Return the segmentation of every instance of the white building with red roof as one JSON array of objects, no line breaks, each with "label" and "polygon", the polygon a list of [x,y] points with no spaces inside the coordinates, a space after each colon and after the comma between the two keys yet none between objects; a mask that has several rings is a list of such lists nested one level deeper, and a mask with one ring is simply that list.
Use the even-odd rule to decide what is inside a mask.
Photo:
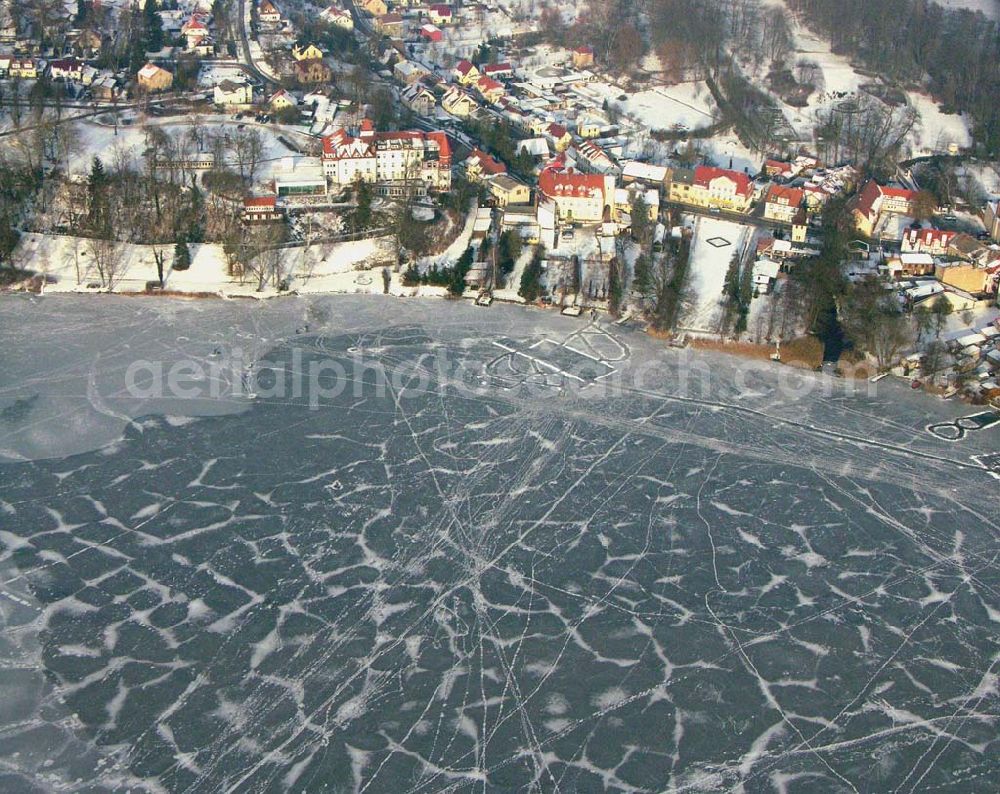
[{"label": "white building with red roof", "polygon": [[514,77],[514,69],[511,63],[507,62],[490,64],[483,67],[481,71],[486,76],[496,79],[506,79]]},{"label": "white building with red roof", "polygon": [[451,6],[444,4],[432,4],[428,10],[428,18],[436,25],[444,25],[451,24],[454,20],[453,10]]},{"label": "white building with red roof", "polygon": [[772,185],[767,192],[765,199],[764,215],[766,219],[790,224],[797,215],[805,197],[804,191],[799,188],[776,185]]},{"label": "white building with red roof", "polygon": [[871,237],[882,214],[911,215],[913,210],[913,200],[916,196],[916,191],[882,186],[873,180],[869,180],[850,204],[856,229],[866,236]]},{"label": "white building with red roof", "polygon": [[947,253],[951,241],[957,234],[956,232],[929,228],[925,229],[912,227],[904,230],[901,246],[901,253],[925,253],[935,256],[941,256]]},{"label": "white building with red roof", "polygon": [[541,195],[553,203],[560,220],[572,222],[595,223],[614,220],[615,179],[612,175],[584,174],[570,170],[562,171],[552,168],[547,168],[539,174],[538,187]]},{"label": "white building with red roof", "polygon": [[377,133],[370,121],[365,119],[356,138],[342,129],[324,138],[322,159],[325,174],[332,185],[347,186],[359,180],[376,184],[383,195],[399,195],[415,189],[449,190],[451,185],[451,148],[445,133],[438,131],[431,132],[407,131]]}]

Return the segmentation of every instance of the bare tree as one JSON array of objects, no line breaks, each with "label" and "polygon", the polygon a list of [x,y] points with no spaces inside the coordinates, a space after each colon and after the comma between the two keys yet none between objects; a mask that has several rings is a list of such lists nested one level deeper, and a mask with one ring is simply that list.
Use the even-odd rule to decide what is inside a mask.
[{"label": "bare tree", "polygon": [[101,238],[93,238],[88,241],[88,247],[96,270],[100,279],[101,286],[109,292],[113,291],[125,274],[123,250],[121,245],[116,240]]},{"label": "bare tree", "polygon": [[252,186],[255,178],[256,172],[264,153],[264,146],[263,139],[259,131],[253,128],[242,130],[237,130],[232,137],[230,145],[241,178]]}]

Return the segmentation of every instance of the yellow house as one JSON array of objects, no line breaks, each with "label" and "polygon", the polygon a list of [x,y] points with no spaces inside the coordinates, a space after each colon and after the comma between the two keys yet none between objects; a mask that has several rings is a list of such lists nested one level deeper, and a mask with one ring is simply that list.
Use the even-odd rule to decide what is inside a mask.
[{"label": "yellow house", "polygon": [[500,174],[489,180],[489,192],[496,200],[497,206],[504,207],[510,204],[527,204],[530,200],[530,188],[525,184],[506,174]]},{"label": "yellow house", "polygon": [[584,117],[578,121],[577,130],[580,137],[584,139],[596,138],[600,136],[603,125],[601,121],[590,117]]},{"label": "yellow house", "polygon": [[455,87],[449,87],[445,92],[441,101],[442,107],[449,113],[455,116],[464,118],[469,116],[479,108],[478,103],[466,93]]},{"label": "yellow house", "polygon": [[145,91],[151,93],[169,90],[171,88],[173,80],[173,74],[169,71],[151,63],[147,63],[137,74],[138,86]]},{"label": "yellow house", "polygon": [[292,52],[293,58],[297,61],[319,60],[323,58],[323,52],[319,47],[312,43],[308,43],[300,46],[297,42],[292,48]]},{"label": "yellow house", "polygon": [[268,101],[269,105],[273,111],[281,111],[290,108],[297,107],[298,103],[294,96],[284,89],[280,89],[271,96]]},{"label": "yellow house", "polygon": [[564,152],[569,148],[573,141],[572,136],[564,126],[555,123],[551,123],[544,129],[544,134],[551,142],[558,153]]}]

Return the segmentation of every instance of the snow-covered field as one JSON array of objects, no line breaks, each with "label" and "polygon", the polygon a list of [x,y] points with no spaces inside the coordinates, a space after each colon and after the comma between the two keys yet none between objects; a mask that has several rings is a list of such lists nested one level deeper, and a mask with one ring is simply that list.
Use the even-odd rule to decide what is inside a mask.
[{"label": "snow-covered field", "polygon": [[640,123],[652,129],[670,130],[679,127],[694,129],[710,126],[715,120],[716,104],[703,80],[670,86],[660,86],[630,94],[624,102],[617,98],[624,93],[619,87],[603,82],[584,83],[576,88],[579,93],[593,98],[600,104],[607,100]]},{"label": "snow-covered field", "polygon": [[713,218],[696,217],[694,235],[691,248],[690,285],[695,295],[695,303],[682,320],[683,329],[703,333],[715,333],[718,329],[718,320],[726,273],[734,255],[742,255],[749,240],[751,227],[736,222]]},{"label": "snow-covered field", "polygon": [[[383,293],[381,271],[362,272],[374,266],[395,263],[395,248],[393,238],[374,238],[358,241],[285,248],[280,255],[281,278],[287,280],[291,289],[301,292],[346,292]],[[95,262],[93,245],[88,239],[61,235],[25,234],[13,256],[18,265],[47,277],[46,292],[90,292],[99,290],[102,282]],[[253,275],[242,281],[228,276],[226,260],[221,245],[191,244],[190,249],[192,261],[190,268],[183,271],[172,271],[173,246],[165,246],[165,288],[172,291],[229,295],[274,295],[275,287],[270,283],[260,292]],[[115,292],[143,292],[149,283],[158,281],[153,246],[120,244],[114,287]],[[408,295],[408,289],[400,287],[398,274],[393,274],[392,292]]]}]

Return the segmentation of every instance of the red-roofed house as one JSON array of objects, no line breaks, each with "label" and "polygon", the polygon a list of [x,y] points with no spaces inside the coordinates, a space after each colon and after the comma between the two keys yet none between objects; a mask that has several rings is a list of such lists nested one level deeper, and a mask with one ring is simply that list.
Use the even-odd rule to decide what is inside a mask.
[{"label": "red-roofed house", "polygon": [[594,65],[595,60],[593,47],[587,46],[582,46],[572,50],[572,63],[574,68],[581,69],[588,68]]},{"label": "red-roofed house", "polygon": [[804,191],[798,188],[773,185],[769,189],[765,199],[764,218],[784,223],[791,224],[797,214],[804,199]]},{"label": "red-roofed house", "polygon": [[545,127],[544,133],[545,137],[552,143],[556,151],[561,153],[567,150],[572,143],[572,136],[564,126],[556,123],[552,123]]},{"label": "red-roofed house", "polygon": [[871,237],[882,213],[908,215],[912,214],[912,201],[916,195],[916,191],[879,186],[874,180],[869,180],[851,203],[851,209],[856,229],[865,236]]},{"label": "red-roofed house", "polygon": [[488,77],[482,76],[476,83],[476,89],[485,100],[492,104],[496,104],[506,93],[505,87],[499,82]]},{"label": "red-roofed house", "polygon": [[553,169],[544,169],[538,177],[538,186],[542,195],[554,203],[559,218],[563,220],[594,223],[614,220],[614,204],[615,178],[610,175],[587,174],[571,171],[560,171]]},{"label": "red-roofed house", "polygon": [[481,75],[477,67],[468,60],[460,60],[454,68],[453,74],[455,81],[463,85],[473,85],[480,79]]},{"label": "red-roofed house", "polygon": [[271,0],[261,0],[258,6],[258,18],[261,23],[272,25],[280,24],[282,21],[281,13],[276,6]]},{"label": "red-roofed house", "polygon": [[454,20],[453,11],[451,6],[443,4],[434,4],[429,7],[428,12],[428,16],[433,23],[437,25],[442,25],[451,24]]},{"label": "red-roofed house", "polygon": [[950,242],[956,236],[956,232],[936,229],[927,229],[909,228],[904,232],[901,244],[901,253],[926,253],[939,256],[947,253]]},{"label": "red-roofed house", "polygon": [[434,25],[430,24],[424,24],[419,29],[419,35],[427,41],[433,43],[442,41],[443,37],[442,31]]},{"label": "red-roofed house", "polygon": [[375,183],[382,195],[402,195],[407,192],[424,192],[427,188],[445,191],[450,190],[452,156],[449,142],[445,133],[440,131],[426,132],[408,131],[376,133],[369,119],[364,119],[357,138],[350,136],[343,128],[324,138],[322,158],[327,179],[334,185],[347,186],[358,180]]},{"label": "red-roofed house", "polygon": [[475,148],[463,164],[467,178],[474,183],[507,172],[506,166],[487,153]]},{"label": "red-roofed house", "polygon": [[51,79],[56,80],[81,81],[83,77],[83,71],[84,63],[74,58],[52,60],[48,64],[49,75]]},{"label": "red-roofed house", "polygon": [[753,197],[753,184],[745,173],[707,166],[698,166],[693,172],[685,169],[676,169],[673,174],[670,189],[670,201],[708,208],[718,208],[742,212],[748,209]]},{"label": "red-roofed house", "polygon": [[276,221],[283,218],[283,209],[276,207],[276,196],[259,196],[257,197],[249,197],[244,200],[243,217],[244,222],[250,223]]},{"label": "red-roofed house", "polygon": [[487,76],[496,79],[501,79],[512,78],[514,75],[514,70],[512,64],[508,62],[492,64],[483,66],[482,73]]}]

